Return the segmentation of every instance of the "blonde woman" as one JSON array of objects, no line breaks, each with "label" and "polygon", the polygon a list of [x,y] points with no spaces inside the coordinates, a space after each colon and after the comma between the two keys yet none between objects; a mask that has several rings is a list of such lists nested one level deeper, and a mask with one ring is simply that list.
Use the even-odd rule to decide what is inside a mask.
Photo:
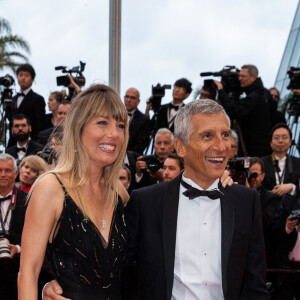
[{"label": "blonde woman", "polygon": [[53,270],[54,276],[63,289],[63,296],[74,300],[79,299],[115,300],[120,298],[120,277],[127,246],[127,232],[123,212],[123,202],[128,200],[128,195],[123,187],[119,182],[119,172],[125,153],[128,139],[127,112],[117,93],[108,86],[98,84],[92,86],[78,95],[73,101],[65,122],[62,151],[57,167],[51,172],[47,173],[38,180],[33,187],[26,217],[22,239],[22,253],[19,277],[19,298],[23,300],[28,299],[37,299],[37,281],[46,250]]}]

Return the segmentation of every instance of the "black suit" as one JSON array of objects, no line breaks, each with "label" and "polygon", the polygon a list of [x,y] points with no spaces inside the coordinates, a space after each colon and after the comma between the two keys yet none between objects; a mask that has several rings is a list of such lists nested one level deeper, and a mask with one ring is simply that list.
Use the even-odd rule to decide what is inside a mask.
[{"label": "black suit", "polygon": [[[19,269],[20,259],[20,255],[16,254],[13,259],[6,263],[0,263],[0,298],[4,300],[8,300],[17,299],[17,277]],[[21,245],[21,236],[24,223],[26,208],[25,204],[26,200],[27,193],[17,189],[16,207],[12,212],[10,231],[8,238],[11,244],[17,245]]]},{"label": "black suit", "polygon": [[[40,144],[36,142],[31,139],[30,140],[24,157],[29,156],[27,155],[35,154],[39,151],[42,150],[43,146]],[[8,148],[7,148],[5,152],[11,155],[15,158],[18,159],[17,145],[15,145]]]},{"label": "black suit", "polygon": [[[129,236],[129,245],[128,260],[137,260],[137,271],[138,285],[137,289],[138,299],[165,300],[171,299],[173,284],[177,219],[181,174],[175,180],[133,191],[127,207],[127,221]],[[222,277],[223,291],[225,300],[247,299],[249,300],[270,299],[264,284],[264,277],[265,261],[259,199],[257,192],[238,185],[234,185],[222,190],[225,196],[221,198],[222,232]]]},{"label": "black suit", "polygon": [[16,114],[25,114],[30,120],[32,128],[31,137],[34,139],[36,139],[38,132],[42,130],[44,128],[45,110],[45,103],[44,98],[40,95],[36,93],[31,89],[24,98],[19,107],[17,109],[17,103],[18,95],[14,96],[12,99],[12,117]]},{"label": "black suit", "polygon": [[[296,157],[289,155],[287,155],[284,172],[284,176],[283,183],[292,183],[296,185],[297,188],[299,184],[298,181],[300,177],[300,159]],[[262,158],[265,168],[265,177],[262,183],[263,187],[264,185],[268,190],[272,190],[276,183],[275,171],[272,160],[272,155],[269,155]]]},{"label": "black suit", "polygon": [[150,127],[150,120],[142,113],[137,109],[135,111],[132,119],[129,126],[129,140],[127,148],[127,150],[134,151],[139,153],[143,153],[143,152],[148,145],[151,128]]}]

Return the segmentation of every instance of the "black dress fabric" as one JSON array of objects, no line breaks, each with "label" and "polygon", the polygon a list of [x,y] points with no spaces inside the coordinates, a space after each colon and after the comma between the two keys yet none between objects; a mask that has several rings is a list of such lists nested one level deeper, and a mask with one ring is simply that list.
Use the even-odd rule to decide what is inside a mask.
[{"label": "black dress fabric", "polygon": [[63,296],[76,300],[117,300],[121,299],[120,292],[120,287],[121,273],[125,258],[127,247],[127,231],[124,219],[124,208],[120,196],[114,212],[110,230],[109,239],[107,244],[100,232],[91,220],[83,214],[81,210],[67,193],[61,181],[57,177],[65,193],[65,197],[63,209],[59,221],[57,225],[52,243],[48,243],[47,252],[52,268],[53,276],[63,288]]}]

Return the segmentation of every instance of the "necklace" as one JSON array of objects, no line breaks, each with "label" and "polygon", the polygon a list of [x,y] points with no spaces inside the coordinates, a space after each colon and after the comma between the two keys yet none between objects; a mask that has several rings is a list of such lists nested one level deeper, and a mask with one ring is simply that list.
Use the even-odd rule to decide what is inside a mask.
[{"label": "necklace", "polygon": [[[101,225],[103,229],[106,229],[106,221],[100,211],[99,209],[99,213],[102,219]],[[94,197],[93,196],[89,188],[88,187],[88,191],[97,209],[97,204]],[[107,199],[105,204],[104,207],[103,212],[105,212],[108,201],[108,199]]]}]

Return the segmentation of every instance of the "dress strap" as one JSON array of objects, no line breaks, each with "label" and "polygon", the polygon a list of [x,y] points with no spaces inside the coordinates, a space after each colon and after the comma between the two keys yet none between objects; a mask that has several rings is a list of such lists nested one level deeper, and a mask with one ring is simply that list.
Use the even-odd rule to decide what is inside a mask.
[{"label": "dress strap", "polygon": [[65,197],[68,193],[64,185],[60,179],[59,178],[57,174],[53,172],[50,172],[50,174],[52,174],[56,177],[62,188],[65,194]]}]

